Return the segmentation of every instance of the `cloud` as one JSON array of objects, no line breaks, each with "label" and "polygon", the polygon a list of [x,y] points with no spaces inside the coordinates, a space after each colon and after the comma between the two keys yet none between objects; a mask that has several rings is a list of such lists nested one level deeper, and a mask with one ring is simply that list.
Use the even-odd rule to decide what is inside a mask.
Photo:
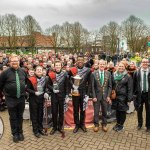
[{"label": "cloud", "polygon": [[31,0],[24,0],[26,1],[20,0],[1,0],[0,10],[0,14],[3,15],[7,13],[13,13],[17,16],[22,18],[27,15],[29,14],[31,15],[38,21],[42,28],[46,28],[55,24],[61,24],[66,21],[72,22],[77,21],[79,21],[86,28],[91,30],[97,28],[101,27],[102,25],[106,24],[110,21],[115,21],[119,23],[120,23],[130,15],[132,14],[141,18],[147,23],[150,24],[149,14],[150,14],[149,4],[149,0],[94,0]]}]

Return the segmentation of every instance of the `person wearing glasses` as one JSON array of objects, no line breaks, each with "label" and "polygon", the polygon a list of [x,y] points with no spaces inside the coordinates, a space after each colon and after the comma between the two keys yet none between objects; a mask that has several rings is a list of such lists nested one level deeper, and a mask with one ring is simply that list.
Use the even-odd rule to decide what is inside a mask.
[{"label": "person wearing glasses", "polygon": [[10,68],[7,69],[0,74],[0,89],[4,94],[9,115],[10,119],[10,121],[11,130],[13,137],[13,141],[16,142],[23,141],[24,139],[23,131],[22,127],[23,121],[23,114],[25,106],[25,96],[26,92],[25,91],[25,87],[27,76],[23,69],[22,70],[19,66],[19,59],[17,55],[12,55],[10,58]]},{"label": "person wearing glasses", "polygon": [[134,101],[135,109],[137,110],[138,124],[137,128],[139,131],[142,127],[143,123],[143,106],[145,103],[146,115],[146,126],[147,130],[146,131],[150,133],[150,116],[149,118],[150,110],[150,75],[149,60],[145,58],[143,58],[141,63],[141,67],[135,72],[133,77],[134,89]]}]

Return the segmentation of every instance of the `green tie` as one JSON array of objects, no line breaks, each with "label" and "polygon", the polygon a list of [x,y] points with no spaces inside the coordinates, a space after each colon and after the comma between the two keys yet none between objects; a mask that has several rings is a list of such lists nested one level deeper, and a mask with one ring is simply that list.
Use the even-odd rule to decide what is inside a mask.
[{"label": "green tie", "polygon": [[100,79],[101,85],[103,85],[103,80],[104,82],[103,77],[103,72],[101,72]]},{"label": "green tie", "polygon": [[147,92],[146,87],[146,71],[144,71],[143,84],[143,92]]},{"label": "green tie", "polygon": [[18,72],[16,70],[16,81],[17,91],[16,95],[18,99],[20,96],[20,82]]}]

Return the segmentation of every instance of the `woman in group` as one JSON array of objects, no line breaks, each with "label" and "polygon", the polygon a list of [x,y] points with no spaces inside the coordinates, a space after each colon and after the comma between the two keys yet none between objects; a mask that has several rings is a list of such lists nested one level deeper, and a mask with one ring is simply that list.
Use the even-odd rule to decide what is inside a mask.
[{"label": "woman in group", "polygon": [[137,68],[134,62],[130,62],[130,63],[127,68],[128,73],[132,76],[133,79],[133,75],[134,73],[137,69]]},{"label": "woman in group", "polygon": [[122,62],[121,61],[118,65],[118,69],[117,70],[113,75],[113,91],[114,89],[116,93],[116,97],[112,102],[112,109],[115,109],[116,111],[116,116],[117,122],[113,129],[114,130],[118,132],[123,130],[125,119],[126,121],[126,112],[129,108],[128,103],[131,102],[133,93],[133,83],[132,78],[128,73],[125,68],[125,64]]},{"label": "woman in group", "polygon": [[28,77],[27,86],[27,90],[29,94],[29,99],[30,115],[32,123],[33,131],[33,132],[36,137],[39,138],[42,136],[40,135],[44,135],[42,122],[43,120],[43,111],[44,95],[46,78],[43,75],[43,67],[39,66],[37,66],[35,70],[35,75],[30,76]]}]

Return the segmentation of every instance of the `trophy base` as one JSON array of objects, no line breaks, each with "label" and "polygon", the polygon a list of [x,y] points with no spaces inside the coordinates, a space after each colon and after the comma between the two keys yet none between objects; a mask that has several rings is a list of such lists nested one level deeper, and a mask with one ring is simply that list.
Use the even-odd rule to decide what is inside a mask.
[{"label": "trophy base", "polygon": [[80,96],[80,94],[78,93],[72,93],[72,96]]}]

